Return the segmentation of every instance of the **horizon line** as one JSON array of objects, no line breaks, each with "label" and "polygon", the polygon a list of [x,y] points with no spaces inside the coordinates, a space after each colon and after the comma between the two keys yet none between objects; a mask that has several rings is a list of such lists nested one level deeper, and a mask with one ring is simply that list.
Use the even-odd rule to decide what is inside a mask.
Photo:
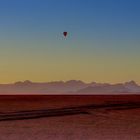
[{"label": "horizon line", "polygon": [[26,83],[24,82],[28,83],[26,82],[31,83],[41,83],[39,84],[43,83],[47,83],[60,82],[66,83],[71,81],[82,82],[86,84],[94,83],[101,84],[120,84],[133,82],[137,84],[138,83],[134,80],[131,80],[119,82],[114,82],[116,83],[112,82],[99,82],[95,81],[87,82],[83,80],[73,79],[69,80],[60,80],[46,81],[39,81],[25,80],[21,80],[13,82],[5,83],[0,83],[0,85],[7,84],[15,84],[19,82],[20,83]]}]

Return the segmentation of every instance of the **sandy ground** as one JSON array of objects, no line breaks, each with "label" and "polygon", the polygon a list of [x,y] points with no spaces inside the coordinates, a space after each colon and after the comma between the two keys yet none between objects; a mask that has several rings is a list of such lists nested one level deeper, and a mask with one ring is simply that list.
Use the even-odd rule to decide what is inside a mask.
[{"label": "sandy ground", "polygon": [[[135,109],[117,110],[112,109],[108,110],[102,108],[100,109],[89,110],[89,114],[81,114],[75,115],[59,116],[43,118],[25,120],[3,121],[0,122],[0,140],[140,140],[140,108]],[[77,97],[73,96],[61,97],[63,96],[50,97],[1,97],[0,108],[1,113],[6,112],[10,112],[20,110],[27,110],[47,108],[58,108],[66,106],[85,105],[93,103],[99,104],[104,102],[108,103],[113,102],[140,102],[140,97],[138,96],[108,96],[109,97],[103,96],[90,96],[86,97],[80,96]]]}]

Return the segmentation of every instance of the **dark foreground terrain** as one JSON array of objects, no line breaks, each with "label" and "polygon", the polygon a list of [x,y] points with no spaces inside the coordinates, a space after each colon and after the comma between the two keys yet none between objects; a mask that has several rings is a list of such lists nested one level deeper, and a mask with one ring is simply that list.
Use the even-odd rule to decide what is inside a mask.
[{"label": "dark foreground terrain", "polygon": [[73,140],[104,140],[102,139],[111,140],[140,140],[140,95],[86,95],[52,95],[18,95],[5,96],[1,95],[0,98],[0,140],[35,140]]}]

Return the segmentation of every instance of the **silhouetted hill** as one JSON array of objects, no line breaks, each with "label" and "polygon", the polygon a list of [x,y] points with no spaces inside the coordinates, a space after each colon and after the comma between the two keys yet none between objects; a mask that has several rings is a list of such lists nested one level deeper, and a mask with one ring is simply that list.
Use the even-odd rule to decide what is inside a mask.
[{"label": "silhouetted hill", "polygon": [[76,92],[81,93],[140,93],[140,86],[135,83],[137,82],[131,81],[129,82],[127,82],[123,84],[124,83],[114,84],[115,85],[109,84],[96,84],[93,86],[89,86],[85,88],[81,89]]},{"label": "silhouetted hill", "polygon": [[28,80],[24,81],[21,81],[10,84],[0,84],[0,94],[11,93],[25,93],[29,94],[37,93],[41,94],[44,93],[65,93],[94,93],[92,94],[101,93],[140,93],[140,87],[135,81],[131,81],[129,82],[116,84],[102,83],[90,82],[92,83],[86,83],[82,81],[78,80],[72,80],[64,82],[65,81],[57,81],[40,83],[36,82],[32,82]]}]

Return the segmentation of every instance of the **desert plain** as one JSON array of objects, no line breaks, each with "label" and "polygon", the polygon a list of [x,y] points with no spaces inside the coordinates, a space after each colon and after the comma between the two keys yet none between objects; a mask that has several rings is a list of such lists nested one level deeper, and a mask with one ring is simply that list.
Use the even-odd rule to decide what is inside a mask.
[{"label": "desert plain", "polygon": [[0,140],[140,140],[140,95],[126,95],[118,95],[113,95],[0,95]]}]

